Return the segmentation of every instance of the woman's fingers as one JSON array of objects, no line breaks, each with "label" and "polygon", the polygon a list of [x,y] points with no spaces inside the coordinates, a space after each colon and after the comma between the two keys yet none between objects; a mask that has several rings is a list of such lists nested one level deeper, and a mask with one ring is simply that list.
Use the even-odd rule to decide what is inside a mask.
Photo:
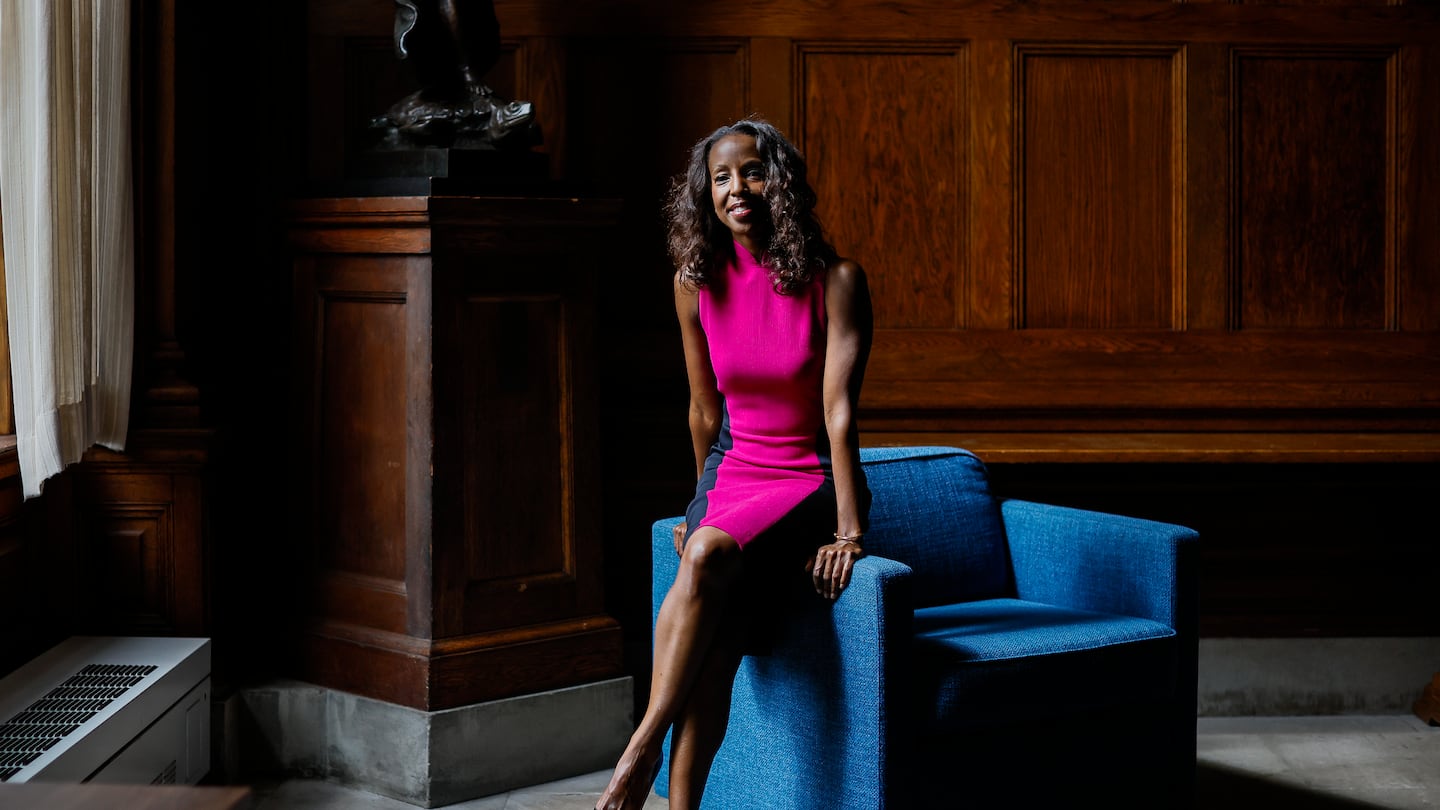
[{"label": "woman's fingers", "polygon": [[673,535],[674,545],[677,556],[683,554],[684,540],[687,527],[687,523],[683,521],[674,526]]},{"label": "woman's fingers", "polygon": [[849,583],[854,562],[857,556],[853,544],[831,544],[818,549],[812,571],[812,577],[817,594],[829,599],[836,599]]}]

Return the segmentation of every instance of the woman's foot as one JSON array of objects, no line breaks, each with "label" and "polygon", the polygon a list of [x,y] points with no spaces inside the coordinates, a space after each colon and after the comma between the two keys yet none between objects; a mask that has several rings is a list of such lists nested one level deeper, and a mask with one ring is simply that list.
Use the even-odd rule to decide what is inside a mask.
[{"label": "woman's foot", "polygon": [[658,775],[661,762],[661,752],[657,750],[651,757],[627,748],[617,765],[610,781],[596,806],[596,810],[639,810],[647,799]]}]

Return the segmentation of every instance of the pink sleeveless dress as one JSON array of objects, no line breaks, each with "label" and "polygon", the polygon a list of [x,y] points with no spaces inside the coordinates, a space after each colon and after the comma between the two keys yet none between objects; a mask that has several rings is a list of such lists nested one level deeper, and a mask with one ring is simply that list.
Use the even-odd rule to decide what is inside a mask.
[{"label": "pink sleeveless dress", "polygon": [[698,312],[724,407],[720,434],[710,452],[694,497],[686,513],[689,533],[701,526],[714,526],[733,536],[743,549],[783,523],[787,535],[803,535],[802,543],[812,549],[829,540],[836,521],[834,486],[828,438],[824,423],[822,389],[826,347],[825,274],[791,295],[777,292],[768,270],[737,243],[734,260],[720,277],[698,292]]}]

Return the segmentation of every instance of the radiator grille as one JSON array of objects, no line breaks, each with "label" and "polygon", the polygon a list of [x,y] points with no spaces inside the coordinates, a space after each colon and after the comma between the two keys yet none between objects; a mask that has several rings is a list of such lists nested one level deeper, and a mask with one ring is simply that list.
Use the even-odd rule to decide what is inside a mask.
[{"label": "radiator grille", "polygon": [[92,664],[86,666],[0,727],[0,782],[7,781],[66,737],[158,668],[154,665]]},{"label": "radiator grille", "polygon": [[177,781],[177,761],[172,759],[167,765],[165,769],[152,780],[151,785],[164,784],[175,784]]}]

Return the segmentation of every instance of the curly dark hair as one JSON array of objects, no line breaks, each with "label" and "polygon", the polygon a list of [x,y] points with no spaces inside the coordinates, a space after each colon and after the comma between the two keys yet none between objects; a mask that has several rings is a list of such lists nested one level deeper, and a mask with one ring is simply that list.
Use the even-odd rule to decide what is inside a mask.
[{"label": "curly dark hair", "polygon": [[692,146],[687,172],[675,178],[664,208],[668,222],[668,249],[682,281],[694,287],[706,287],[723,268],[732,251],[733,237],[713,212],[708,163],[711,148],[723,137],[740,134],[753,136],[765,170],[764,196],[770,219],[770,235],[763,259],[778,292],[789,295],[810,282],[817,271],[832,265],[838,255],[826,240],[815,210],[816,194],[807,180],[807,165],[797,148],[772,124],[753,116],[719,128]]}]

